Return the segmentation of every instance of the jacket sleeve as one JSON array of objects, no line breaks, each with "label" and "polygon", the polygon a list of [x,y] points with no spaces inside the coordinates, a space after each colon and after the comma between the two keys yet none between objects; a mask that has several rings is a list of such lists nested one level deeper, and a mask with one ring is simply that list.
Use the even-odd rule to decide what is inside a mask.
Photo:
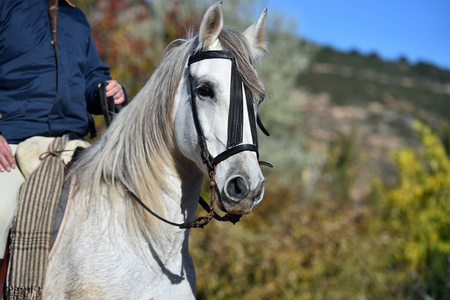
[{"label": "jacket sleeve", "polygon": [[93,40],[91,36],[90,39],[87,51],[87,63],[85,71],[85,75],[86,85],[85,95],[87,103],[87,109],[89,113],[96,114],[102,114],[102,110],[98,93],[98,85],[103,82],[111,79],[110,75],[110,68],[104,63],[100,59]]}]

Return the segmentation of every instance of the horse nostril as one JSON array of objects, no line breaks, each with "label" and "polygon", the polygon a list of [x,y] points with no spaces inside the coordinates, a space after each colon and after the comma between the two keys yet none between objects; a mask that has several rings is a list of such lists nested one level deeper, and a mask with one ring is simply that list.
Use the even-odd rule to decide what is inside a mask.
[{"label": "horse nostril", "polygon": [[249,187],[247,182],[243,177],[239,176],[235,176],[235,177],[230,178],[227,182],[225,186],[225,192],[228,197],[229,198],[234,201],[239,201],[243,199],[248,195],[249,191]]},{"label": "horse nostril", "polygon": [[262,200],[264,195],[265,187],[265,181],[262,181],[261,183],[255,191],[255,196],[254,201],[255,205],[259,204]]}]

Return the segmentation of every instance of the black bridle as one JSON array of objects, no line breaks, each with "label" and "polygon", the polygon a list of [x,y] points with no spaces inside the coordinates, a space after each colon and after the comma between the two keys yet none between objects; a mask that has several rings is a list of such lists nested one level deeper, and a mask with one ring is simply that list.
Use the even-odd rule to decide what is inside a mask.
[{"label": "black bridle", "polygon": [[[190,56],[188,63],[192,113],[196,130],[198,135],[202,161],[207,166],[209,173],[221,162],[234,155],[244,151],[249,151],[256,152],[258,159],[259,157],[257,131],[257,124],[265,134],[269,136],[269,134],[256,114],[254,109],[253,96],[250,90],[243,82],[240,74],[237,69],[235,58],[231,51],[221,51],[203,51],[195,53]],[[197,107],[196,95],[193,76],[190,71],[190,65],[206,59],[227,59],[231,61],[232,68],[231,73],[230,98],[230,106],[228,118],[228,136],[226,149],[221,153],[214,157],[210,153],[207,146],[207,142],[199,119]],[[243,144],[244,113],[243,110],[244,106],[243,91],[244,88],[252,140],[252,144]],[[260,164],[272,167],[272,165],[266,162],[259,161]]]},{"label": "black bridle", "polygon": [[[210,179],[211,201],[209,205],[206,202],[200,195],[199,202],[208,213],[207,215],[200,217],[191,222],[177,223],[172,222],[158,215],[142,202],[136,194],[127,189],[131,196],[147,211],[155,217],[166,223],[183,229],[190,228],[202,228],[209,223],[212,218],[221,221],[228,221],[234,224],[239,221],[241,215],[227,214],[223,217],[219,216],[214,210],[214,202],[216,191],[215,175],[217,165],[221,162],[232,156],[244,151],[249,151],[256,152],[259,159],[257,131],[257,125],[268,136],[270,135],[263,125],[259,117],[254,110],[253,96],[250,90],[243,82],[241,76],[238,71],[234,56],[230,51],[203,51],[192,54],[189,58],[188,64],[190,91],[191,95],[190,98],[193,118],[199,141],[202,161],[206,165]],[[194,83],[194,79],[190,71],[190,66],[195,63],[207,59],[227,59],[231,61],[232,66],[230,92],[230,106],[228,120],[228,137],[226,149],[215,157],[209,152],[206,138],[199,119],[197,105],[197,100]],[[244,89],[252,139],[252,144],[243,144],[244,112],[244,102],[242,89]],[[259,164],[271,167],[273,166],[269,163],[259,160]]]}]

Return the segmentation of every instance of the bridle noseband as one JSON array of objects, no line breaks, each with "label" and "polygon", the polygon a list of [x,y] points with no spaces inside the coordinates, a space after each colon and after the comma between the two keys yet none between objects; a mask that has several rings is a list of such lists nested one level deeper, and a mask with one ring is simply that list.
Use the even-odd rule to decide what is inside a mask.
[{"label": "bridle noseband", "polygon": [[[227,214],[221,218],[214,210],[214,206],[216,190],[215,176],[217,165],[232,156],[244,151],[249,151],[256,152],[259,159],[257,131],[257,125],[268,136],[270,135],[263,125],[259,117],[254,110],[253,96],[250,90],[243,82],[240,73],[238,72],[236,62],[232,52],[223,50],[219,51],[202,51],[194,53],[189,57],[188,64],[188,72],[190,88],[190,99],[194,123],[197,133],[199,141],[201,159],[207,168],[210,179],[211,199],[209,206],[200,195],[199,202],[208,213],[207,215],[200,217],[193,221],[179,224],[169,221],[155,213],[142,202],[137,195],[128,189],[127,190],[134,199],[147,211],[160,220],[166,223],[183,229],[190,228],[202,228],[209,223],[212,218],[222,221],[229,221],[234,224],[239,221],[241,215],[233,214]],[[200,122],[197,105],[197,99],[194,84],[194,79],[191,73],[190,66],[193,64],[206,59],[227,59],[231,61],[232,68],[231,73],[230,98],[230,106],[228,118],[228,126],[227,145],[225,150],[216,156],[212,156],[208,149],[207,140]],[[252,139],[252,144],[243,144],[244,115],[244,108],[243,89],[245,94],[247,110]],[[269,163],[259,160],[259,164],[271,167],[273,166]]]}]

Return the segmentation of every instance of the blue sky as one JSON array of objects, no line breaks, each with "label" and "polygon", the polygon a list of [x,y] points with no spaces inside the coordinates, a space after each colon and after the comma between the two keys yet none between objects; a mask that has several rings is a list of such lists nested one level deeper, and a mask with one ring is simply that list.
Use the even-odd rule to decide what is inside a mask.
[{"label": "blue sky", "polygon": [[380,56],[386,59],[397,59],[402,55],[412,62],[423,61],[433,63],[450,70],[450,0],[347,0],[266,0],[269,11],[277,11],[295,19],[297,27],[295,31],[301,36],[323,45],[328,45],[343,50],[356,49],[363,53],[377,52]]}]

